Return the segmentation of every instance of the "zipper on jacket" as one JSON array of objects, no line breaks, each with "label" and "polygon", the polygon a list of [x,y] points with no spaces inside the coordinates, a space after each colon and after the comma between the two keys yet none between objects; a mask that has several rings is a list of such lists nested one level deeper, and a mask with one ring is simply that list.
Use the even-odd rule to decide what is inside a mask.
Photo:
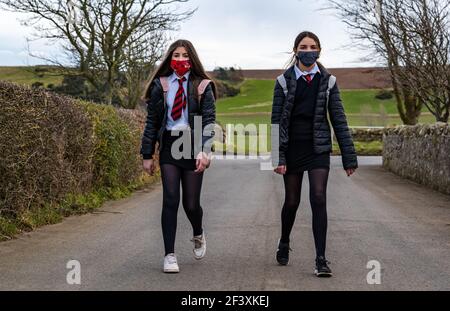
[{"label": "zipper on jacket", "polygon": [[[316,94],[316,100],[313,115],[313,132],[312,136],[313,144],[313,151],[315,152],[316,149],[315,128],[316,111],[318,107],[317,103],[318,101],[318,94]],[[318,89],[318,93],[320,93],[320,88],[322,85],[322,80],[321,78],[320,84]]]}]

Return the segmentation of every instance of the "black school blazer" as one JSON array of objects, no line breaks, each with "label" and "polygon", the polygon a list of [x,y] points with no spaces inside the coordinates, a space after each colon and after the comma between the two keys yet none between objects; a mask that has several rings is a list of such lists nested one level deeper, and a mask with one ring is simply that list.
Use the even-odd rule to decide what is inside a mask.
[{"label": "black school blazer", "polygon": [[[328,107],[326,107],[328,83],[330,73],[318,61],[321,77],[314,113],[313,124],[313,147],[315,153],[332,152],[331,130],[327,115],[327,109],[341,151],[344,170],[345,169],[358,167],[357,157],[353,142],[340,96],[340,92],[336,82],[330,93]],[[289,127],[291,112],[294,105],[297,82],[293,65],[283,73],[289,90],[286,97],[281,86],[277,81],[275,85],[271,118],[271,124],[279,124],[279,149],[271,152],[278,152],[278,165],[286,165],[286,152],[288,147],[289,135]]]}]

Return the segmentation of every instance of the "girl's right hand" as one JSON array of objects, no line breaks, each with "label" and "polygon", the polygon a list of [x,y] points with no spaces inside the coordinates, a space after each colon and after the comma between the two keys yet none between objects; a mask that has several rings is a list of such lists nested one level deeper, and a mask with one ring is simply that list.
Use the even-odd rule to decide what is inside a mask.
[{"label": "girl's right hand", "polygon": [[144,159],[143,162],[143,167],[144,171],[148,173],[149,175],[153,176],[155,171],[155,167],[154,160],[152,159]]},{"label": "girl's right hand", "polygon": [[275,169],[274,170],[275,173],[283,175],[286,173],[286,165],[283,165],[279,166]]}]

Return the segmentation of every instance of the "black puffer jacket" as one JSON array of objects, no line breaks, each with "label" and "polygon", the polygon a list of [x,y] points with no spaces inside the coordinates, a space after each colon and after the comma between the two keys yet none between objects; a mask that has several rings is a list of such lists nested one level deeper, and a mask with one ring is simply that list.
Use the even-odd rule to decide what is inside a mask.
[{"label": "black puffer jacket", "polygon": [[[207,86],[199,104],[191,78],[188,81],[188,106],[189,123],[191,130],[191,155],[195,157],[194,150],[214,151],[212,143],[214,135],[214,131],[205,131],[208,133],[203,133],[203,129],[210,124],[215,124],[216,113],[215,112],[215,99],[211,83]],[[147,103],[147,114],[146,124],[142,138],[141,153],[144,159],[151,159],[155,151],[155,145],[158,140],[160,150],[162,146],[162,134],[167,124],[167,112],[168,108],[164,101],[164,96],[162,86],[159,79],[154,79],[150,87],[150,98]],[[202,134],[201,145],[195,149],[193,144],[194,140],[194,116],[202,116]]]},{"label": "black puffer jacket", "polygon": [[[289,126],[291,113],[294,103],[297,83],[295,74],[294,65],[283,73],[286,80],[288,93],[286,97],[281,86],[277,81],[275,85],[272,110],[271,123],[279,125],[278,165],[286,165],[286,155],[289,139]],[[344,169],[353,168],[358,168],[357,158],[350,130],[349,130],[340,95],[339,89],[336,82],[334,87],[330,91],[328,107],[329,116],[341,151]],[[327,96],[328,82],[330,75],[326,69],[318,62],[321,74],[321,77],[314,114],[313,129],[313,147],[315,153],[332,152],[331,132],[327,114],[326,100]],[[276,153],[276,150],[271,151]]]}]

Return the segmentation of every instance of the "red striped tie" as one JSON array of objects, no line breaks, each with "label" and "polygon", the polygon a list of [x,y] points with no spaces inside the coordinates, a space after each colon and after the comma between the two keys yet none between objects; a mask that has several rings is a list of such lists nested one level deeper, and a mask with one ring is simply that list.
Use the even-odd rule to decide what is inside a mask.
[{"label": "red striped tie", "polygon": [[180,78],[182,79],[178,79],[179,85],[178,91],[177,91],[172,109],[171,114],[173,120],[177,120],[181,117],[182,113],[182,111],[186,106],[187,102],[185,94],[184,95],[183,81],[187,81],[185,77]]}]

